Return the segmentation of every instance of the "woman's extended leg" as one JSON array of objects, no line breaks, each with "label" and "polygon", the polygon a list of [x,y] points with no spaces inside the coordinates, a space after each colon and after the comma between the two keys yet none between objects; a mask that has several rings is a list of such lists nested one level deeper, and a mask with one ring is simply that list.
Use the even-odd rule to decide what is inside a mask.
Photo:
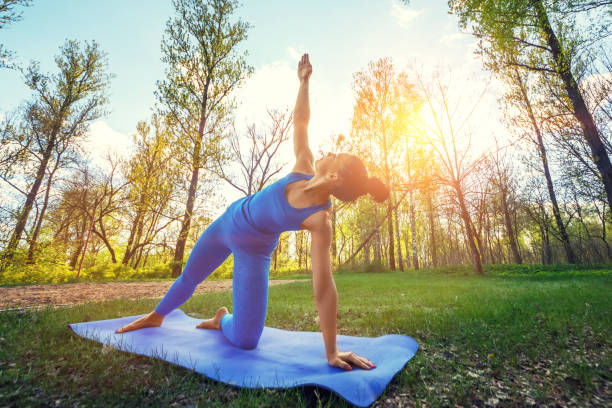
[{"label": "woman's extended leg", "polygon": [[231,251],[225,244],[223,238],[223,220],[220,218],[208,227],[200,237],[192,250],[181,275],[174,283],[160,302],[154,312],[164,316],[188,300],[193,293],[198,284],[208,277],[229,255]]},{"label": "woman's extended leg", "polygon": [[267,308],[268,286],[268,279],[270,264],[270,255],[247,253],[236,251],[234,255],[233,288],[233,314],[225,314],[221,320],[221,330],[227,339],[236,346],[243,349],[252,349],[256,347],[264,327]]}]

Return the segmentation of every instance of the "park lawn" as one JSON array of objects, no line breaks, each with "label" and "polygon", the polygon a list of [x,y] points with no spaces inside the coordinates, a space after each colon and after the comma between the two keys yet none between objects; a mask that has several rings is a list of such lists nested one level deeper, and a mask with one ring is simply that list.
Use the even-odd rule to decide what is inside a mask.
[{"label": "park lawn", "polygon": [[[504,406],[547,405],[603,406],[611,403],[612,272],[608,268],[594,269],[549,268],[541,273],[536,267],[498,267],[481,278],[461,270],[381,273],[337,273],[335,279],[339,294],[339,334],[377,336],[393,333],[407,334],[419,342],[419,352],[396,376],[374,406],[424,405],[439,406],[500,404]],[[323,389],[308,387],[285,390],[257,390],[241,389],[215,382],[197,373],[160,361],[117,351],[74,335],[67,323],[106,319],[149,312],[156,304],[156,300],[93,303],[64,309],[0,313],[0,405],[37,406],[41,405],[72,406],[181,406],[185,405],[290,407],[299,406],[347,406],[344,400]],[[310,279],[270,288],[267,325],[292,330],[318,330]],[[221,305],[231,305],[231,292],[198,295],[180,308],[195,317],[209,317]]]}]

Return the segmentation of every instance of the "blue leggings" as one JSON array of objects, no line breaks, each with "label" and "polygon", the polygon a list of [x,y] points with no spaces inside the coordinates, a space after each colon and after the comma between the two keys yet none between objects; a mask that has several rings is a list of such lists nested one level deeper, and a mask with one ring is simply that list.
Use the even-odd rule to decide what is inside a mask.
[{"label": "blue leggings", "polygon": [[193,293],[197,285],[209,276],[232,252],[234,256],[233,285],[233,314],[226,314],[221,321],[221,331],[232,344],[243,349],[252,349],[256,347],[263,330],[267,310],[268,278],[270,263],[270,254],[276,243],[269,237],[265,237],[262,247],[262,237],[254,238],[250,243],[245,238],[245,232],[235,228],[230,216],[224,214],[206,229],[196,243],[180,276],[170,288],[155,310],[159,314],[166,315],[188,300]]}]

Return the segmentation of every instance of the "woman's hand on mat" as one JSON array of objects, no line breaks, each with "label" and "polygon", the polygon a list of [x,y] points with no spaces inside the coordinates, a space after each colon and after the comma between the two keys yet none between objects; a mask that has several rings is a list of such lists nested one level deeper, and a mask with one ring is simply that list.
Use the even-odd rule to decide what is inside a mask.
[{"label": "woman's hand on mat", "polygon": [[352,365],[360,368],[369,370],[377,366],[365,358],[361,357],[356,354],[352,352],[338,352],[328,358],[329,365],[340,368],[346,370],[352,370]]},{"label": "woman's hand on mat", "polygon": [[155,312],[151,312],[151,313],[145,316],[140,318],[129,324],[119,329],[117,329],[115,333],[123,333],[144,328],[151,327],[158,327],[163,323],[164,316],[159,314]]}]

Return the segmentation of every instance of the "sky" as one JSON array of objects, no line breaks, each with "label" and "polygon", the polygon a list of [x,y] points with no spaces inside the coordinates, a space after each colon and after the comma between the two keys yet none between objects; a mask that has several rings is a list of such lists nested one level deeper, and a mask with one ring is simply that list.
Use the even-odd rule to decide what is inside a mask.
[{"label": "sky", "polygon": [[[297,62],[302,53],[308,52],[313,66],[311,81],[311,117],[310,130],[311,146],[314,153],[334,133],[350,134],[350,121],[354,100],[352,86],[353,74],[366,68],[368,62],[384,57],[392,57],[397,70],[405,70],[410,64],[432,69],[436,66],[452,66],[455,78],[465,77],[461,84],[468,89],[481,89],[488,77],[474,53],[475,38],[459,31],[456,17],[448,14],[447,0],[411,0],[408,5],[398,0],[350,0],[334,1],[244,0],[235,15],[252,25],[241,48],[248,51],[247,62],[255,69],[252,77],[233,95],[237,102],[236,122],[238,129],[252,122],[264,124],[267,108],[293,108],[298,86],[296,71]],[[174,14],[170,0],[116,0],[94,1],[72,0],[34,0],[32,6],[23,9],[23,18],[0,31],[0,43],[17,53],[17,62],[39,61],[43,72],[55,72],[54,57],[66,39],[95,40],[108,55],[108,70],[114,74],[109,91],[108,114],[92,123],[88,142],[93,162],[99,162],[106,151],[129,152],[137,122],[149,118],[155,103],[154,93],[156,81],[164,78],[164,67],[161,61],[160,43],[166,21]],[[18,72],[0,69],[0,116],[15,109],[30,95]],[[482,114],[483,126],[495,131],[500,129],[494,94],[490,93],[483,106],[491,112]]]}]

